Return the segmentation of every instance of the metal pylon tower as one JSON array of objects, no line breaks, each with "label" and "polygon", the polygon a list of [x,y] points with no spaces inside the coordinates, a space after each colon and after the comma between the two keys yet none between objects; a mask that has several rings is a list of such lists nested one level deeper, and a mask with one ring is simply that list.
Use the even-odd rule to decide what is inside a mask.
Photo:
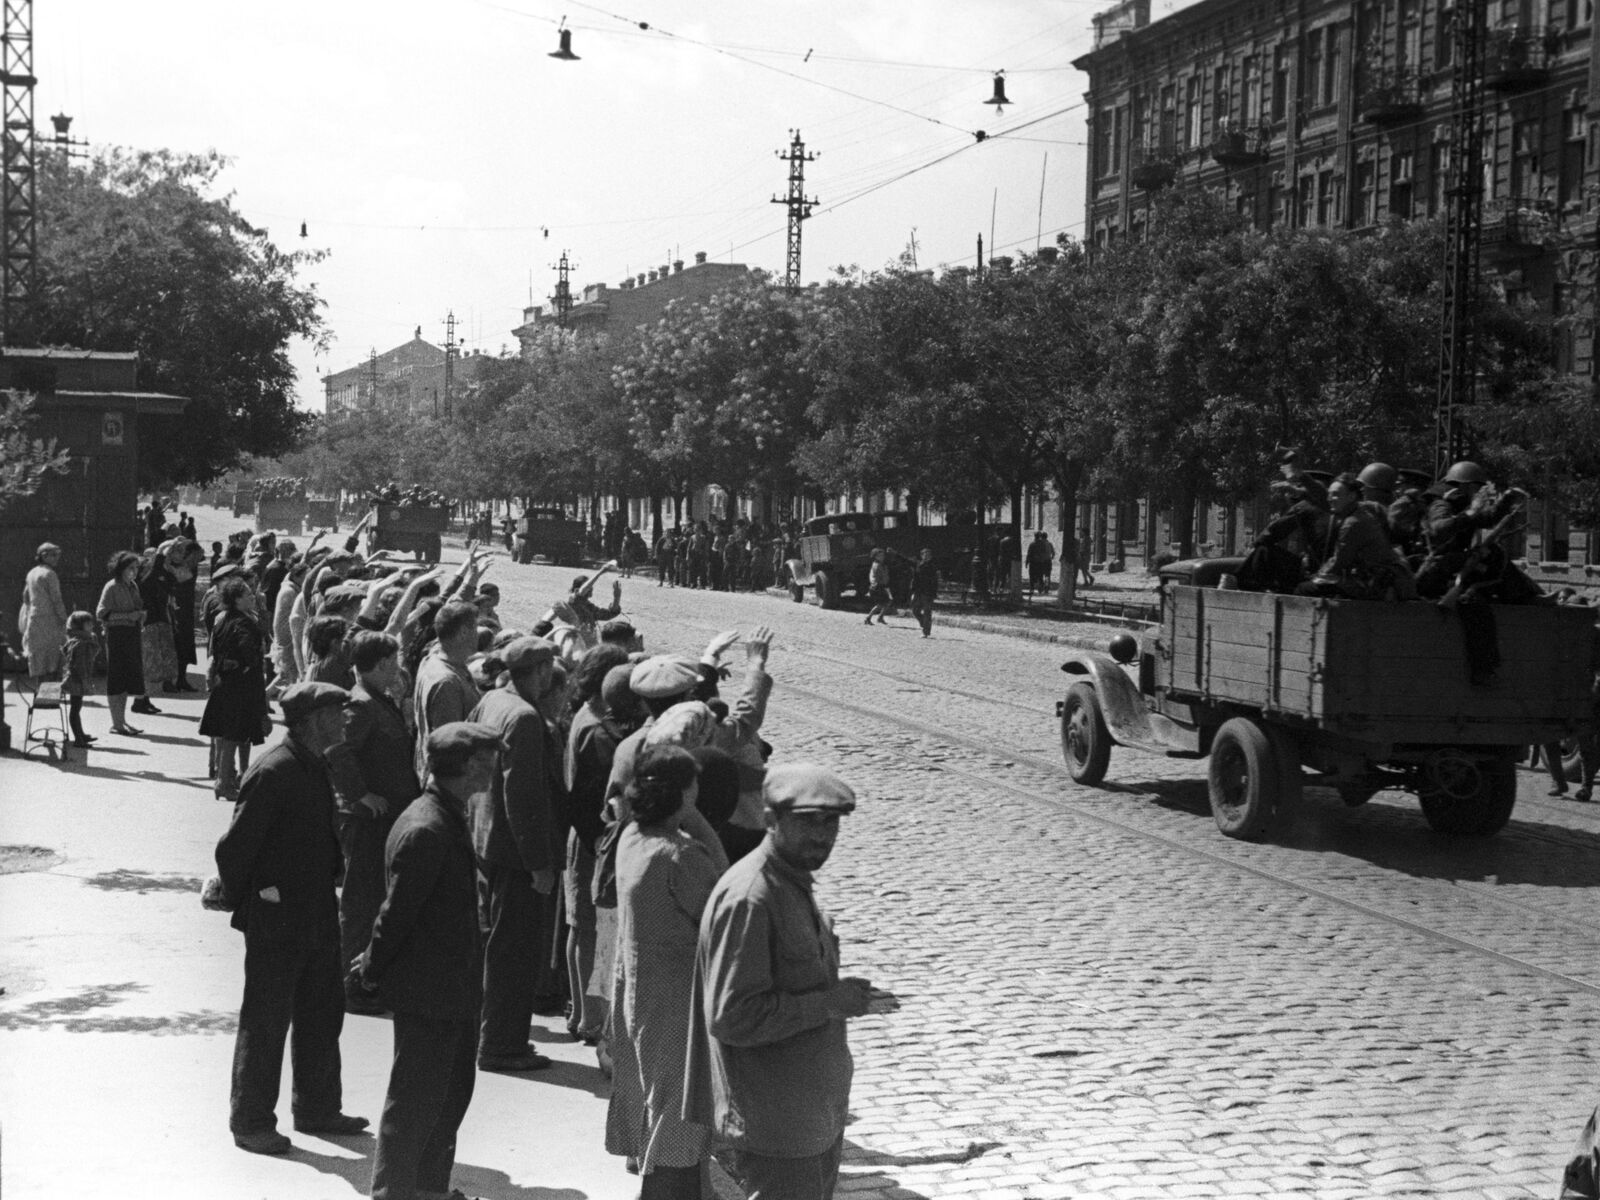
[{"label": "metal pylon tower", "polygon": [[558,276],[554,297],[558,328],[566,329],[572,303],[570,273],[574,264],[570,262],[568,252],[564,250],[556,265]]},{"label": "metal pylon tower", "polygon": [[1475,397],[1477,373],[1475,318],[1479,282],[1484,118],[1482,95],[1488,0],[1459,0],[1454,9],[1454,60],[1452,74],[1452,134],[1450,144],[1451,185],[1447,209],[1435,453],[1436,474],[1442,474],[1449,464],[1466,455],[1465,409]]},{"label": "metal pylon tower", "polygon": [[447,311],[446,324],[446,338],[444,372],[444,389],[443,404],[444,414],[447,419],[453,416],[453,383],[454,365],[458,350],[456,338],[456,320],[452,309]]},{"label": "metal pylon tower", "polygon": [[32,0],[4,0],[4,22],[0,34],[0,85],[3,89],[3,129],[0,133],[0,260],[0,342],[13,345],[36,287],[35,164],[33,92],[36,81],[33,70]]},{"label": "metal pylon tower", "polygon": [[374,346],[369,351],[367,379],[369,394],[369,409],[375,409],[379,408],[379,371],[378,356]]},{"label": "metal pylon tower", "polygon": [[816,197],[806,198],[804,194],[804,163],[814,160],[816,156],[807,152],[798,129],[791,130],[792,140],[787,153],[780,151],[775,152],[778,158],[789,163],[789,188],[787,197],[774,196],[771,202],[785,205],[788,211],[788,226],[785,286],[791,293],[799,288],[801,272],[802,222],[811,216],[811,210],[817,202]]}]

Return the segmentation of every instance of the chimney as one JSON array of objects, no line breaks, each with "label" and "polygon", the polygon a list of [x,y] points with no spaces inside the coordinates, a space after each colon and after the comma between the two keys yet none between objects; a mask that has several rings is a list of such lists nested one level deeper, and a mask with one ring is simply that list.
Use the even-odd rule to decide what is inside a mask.
[{"label": "chimney", "polygon": [[659,268],[657,273],[659,278],[664,279],[670,274],[669,265],[667,264],[662,264]]},{"label": "chimney", "polygon": [[685,264],[683,260],[674,260],[672,265],[674,274],[683,272]]},{"label": "chimney", "polygon": [[648,282],[652,283],[656,282],[658,278],[658,274],[656,270],[653,269],[648,272]]},{"label": "chimney", "polygon": [[620,285],[622,289],[626,290],[634,288],[634,279],[630,276],[622,280]]},{"label": "chimney", "polygon": [[646,282],[646,273],[639,273],[636,278],[637,286],[644,286]]},{"label": "chimney", "polygon": [[1058,248],[1054,246],[1040,246],[1036,252],[1036,257],[1039,262],[1043,264],[1052,264],[1056,262],[1058,255]]},{"label": "chimney", "polygon": [[707,254],[704,250],[694,253],[694,262],[697,266],[706,264],[707,259]]}]

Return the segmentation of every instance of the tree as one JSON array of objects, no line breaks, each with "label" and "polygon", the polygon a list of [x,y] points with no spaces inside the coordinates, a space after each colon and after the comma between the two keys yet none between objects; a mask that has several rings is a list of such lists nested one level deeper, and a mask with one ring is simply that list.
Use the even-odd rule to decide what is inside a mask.
[{"label": "tree", "polygon": [[57,451],[54,439],[31,438],[29,432],[35,418],[32,412],[35,399],[32,395],[13,391],[0,392],[0,511],[12,502],[33,495],[51,473],[65,474],[70,456],[64,451]]},{"label": "tree", "polygon": [[41,155],[37,182],[39,288],[19,344],[63,344],[94,350],[138,352],[140,387],[188,397],[190,402],[182,418],[154,418],[141,443],[140,470],[145,483],[207,482],[254,456],[275,457],[293,448],[310,421],[293,403],[294,371],[286,351],[296,336],[322,342],[321,302],[312,289],[296,283],[297,271],[320,258],[320,252],[284,252],[234,210],[230,197],[212,195],[226,160],[220,156],[117,150],[80,164],[56,153]]}]

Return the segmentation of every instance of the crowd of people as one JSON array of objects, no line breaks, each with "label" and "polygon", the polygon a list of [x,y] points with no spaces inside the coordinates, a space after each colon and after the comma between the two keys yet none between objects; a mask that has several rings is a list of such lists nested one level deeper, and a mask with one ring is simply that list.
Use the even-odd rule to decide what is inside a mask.
[{"label": "crowd of people", "polygon": [[[217,795],[237,802],[204,898],[245,935],[245,984],[234,1063],[229,1129],[243,1150],[285,1153],[274,1110],[291,1027],[294,1127],[330,1135],[360,1133],[369,1121],[344,1112],[338,1040],[347,1014],[391,1014],[395,1053],[378,1131],[371,1193],[378,1197],[449,1196],[456,1134],[469,1109],[476,1072],[540,1072],[551,1063],[530,1041],[533,1017],[563,1015],[572,1038],[592,1046],[613,1080],[605,1145],[641,1176],[642,1196],[700,1198],[718,1142],[754,1196],[831,1196],[837,1171],[851,1072],[844,1022],[868,1009],[870,986],[840,976],[838,943],[810,888],[856,798],[847,784],[819,766],[767,764],[773,748],[764,739],[772,632],[721,633],[697,655],[647,654],[615,580],[605,608],[591,594],[615,563],[581,577],[527,630],[507,627],[475,545],[458,568],[398,567],[345,546],[299,546],[266,534],[224,554],[200,608],[211,635],[212,686],[201,731],[216,741]],[[247,766],[251,748],[264,742],[276,700],[287,735]],[[738,692],[724,698],[727,654],[744,646]]]},{"label": "crowd of people", "polygon": [[[772,586],[781,578],[785,562],[795,554],[799,535],[797,527],[766,526],[758,520],[715,518],[677,525],[664,530],[652,549],[658,585],[729,591],[759,590]],[[622,547],[631,543],[624,528],[614,535]]]}]

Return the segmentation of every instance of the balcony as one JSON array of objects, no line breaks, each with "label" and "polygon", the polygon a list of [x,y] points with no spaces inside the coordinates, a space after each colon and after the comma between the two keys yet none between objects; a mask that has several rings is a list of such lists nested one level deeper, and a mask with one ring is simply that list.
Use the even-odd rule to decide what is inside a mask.
[{"label": "balcony", "polygon": [[1134,186],[1146,191],[1154,191],[1171,185],[1176,179],[1179,155],[1170,142],[1152,142],[1143,144],[1134,144],[1130,149],[1130,179]]},{"label": "balcony", "polygon": [[1491,30],[1485,54],[1484,81],[1489,88],[1503,92],[1516,92],[1543,86],[1551,79],[1556,37],[1541,26],[1520,25],[1511,29]]},{"label": "balcony", "polygon": [[1359,99],[1359,113],[1362,120],[1375,125],[1384,126],[1414,121],[1421,117],[1423,110],[1423,91],[1420,77],[1413,69],[1397,67],[1373,67],[1363,69],[1364,82]]},{"label": "balcony", "polygon": [[1211,141],[1210,152],[1213,160],[1222,166],[1230,169],[1260,165],[1268,160],[1270,131],[1267,127],[1247,128],[1241,124],[1229,121],[1220,121]]},{"label": "balcony", "polygon": [[1505,198],[1485,202],[1480,228],[1480,245],[1484,260],[1497,264],[1507,264],[1535,258],[1544,253],[1547,239],[1555,229],[1555,216],[1547,203],[1527,198]]}]

